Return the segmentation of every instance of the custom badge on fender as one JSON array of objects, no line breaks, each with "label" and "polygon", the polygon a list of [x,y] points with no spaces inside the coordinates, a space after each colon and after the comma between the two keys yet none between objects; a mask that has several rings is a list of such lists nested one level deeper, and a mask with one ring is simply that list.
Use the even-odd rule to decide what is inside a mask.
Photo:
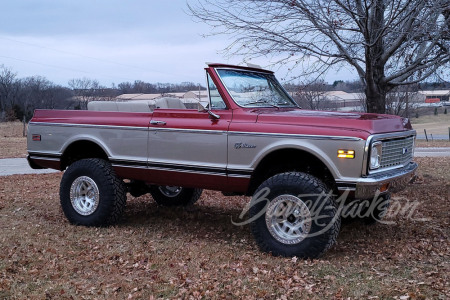
[{"label": "custom badge on fender", "polygon": [[256,148],[256,145],[249,144],[243,143],[235,143],[234,148],[237,149],[247,148],[251,149]]}]

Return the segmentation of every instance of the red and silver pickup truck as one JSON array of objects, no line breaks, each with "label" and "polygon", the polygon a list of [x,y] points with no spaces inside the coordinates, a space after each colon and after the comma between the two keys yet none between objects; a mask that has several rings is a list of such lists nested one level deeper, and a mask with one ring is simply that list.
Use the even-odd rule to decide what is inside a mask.
[{"label": "red and silver pickup truck", "polygon": [[377,202],[375,207],[365,216],[376,220],[385,210],[390,193],[404,189],[418,166],[413,161],[415,132],[407,119],[389,115],[312,111],[300,109],[275,78],[273,72],[254,67],[246,67],[221,64],[208,64],[206,70],[208,102],[198,104],[198,109],[187,109],[178,98],[162,98],[153,103],[91,102],[87,111],[53,110],[36,110],[28,128],[28,161],[33,168],[51,168],[64,171],[60,188],[60,200],[64,213],[71,223],[89,226],[107,225],[118,221],[125,207],[127,191],[136,197],[149,192],[157,203],[163,205],[192,205],[200,196],[203,188],[222,191],[224,195],[246,195],[253,196],[248,206],[248,222],[260,249],[278,255],[306,257],[318,257],[333,245],[339,232],[343,207],[356,204]]}]

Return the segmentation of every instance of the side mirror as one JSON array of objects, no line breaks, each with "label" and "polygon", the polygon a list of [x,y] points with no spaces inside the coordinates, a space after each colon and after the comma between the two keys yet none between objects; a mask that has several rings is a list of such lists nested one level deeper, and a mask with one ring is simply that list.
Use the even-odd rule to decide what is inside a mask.
[{"label": "side mirror", "polygon": [[209,115],[211,119],[220,119],[220,116],[216,114],[209,110],[209,103],[207,102],[198,102],[198,112],[207,112]]}]

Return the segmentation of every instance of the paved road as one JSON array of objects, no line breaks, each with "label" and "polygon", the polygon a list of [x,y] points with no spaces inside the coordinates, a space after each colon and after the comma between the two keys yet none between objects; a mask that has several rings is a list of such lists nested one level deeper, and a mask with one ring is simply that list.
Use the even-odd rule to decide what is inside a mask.
[{"label": "paved road", "polygon": [[[11,158],[7,159],[0,159],[0,176],[5,176],[19,174],[36,174],[53,173],[58,171],[50,169],[35,170],[30,168],[25,158]],[[450,147],[432,147],[428,148],[422,147],[416,147],[415,150],[415,157],[450,157]]]},{"label": "paved road", "polygon": [[35,170],[30,167],[29,166],[27,160],[24,158],[9,158],[7,159],[0,159],[0,176],[3,176],[19,174],[38,174],[58,172],[58,171],[50,169],[47,169]]},{"label": "paved road", "polygon": [[414,152],[414,156],[417,157],[446,157],[450,156],[450,147],[416,147]]},{"label": "paved road", "polygon": [[[428,139],[429,141],[434,140],[445,140],[449,141],[449,135],[447,134],[436,134],[434,135],[428,134]],[[417,134],[416,138],[421,140],[425,140],[426,138],[424,134]]]}]

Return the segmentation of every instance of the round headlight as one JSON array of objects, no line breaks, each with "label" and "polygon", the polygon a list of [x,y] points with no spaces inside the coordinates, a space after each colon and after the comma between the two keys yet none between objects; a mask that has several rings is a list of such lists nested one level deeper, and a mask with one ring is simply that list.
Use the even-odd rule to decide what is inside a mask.
[{"label": "round headlight", "polygon": [[381,163],[382,147],[382,143],[380,142],[374,142],[371,147],[370,158],[370,169],[377,169],[379,168]]}]

